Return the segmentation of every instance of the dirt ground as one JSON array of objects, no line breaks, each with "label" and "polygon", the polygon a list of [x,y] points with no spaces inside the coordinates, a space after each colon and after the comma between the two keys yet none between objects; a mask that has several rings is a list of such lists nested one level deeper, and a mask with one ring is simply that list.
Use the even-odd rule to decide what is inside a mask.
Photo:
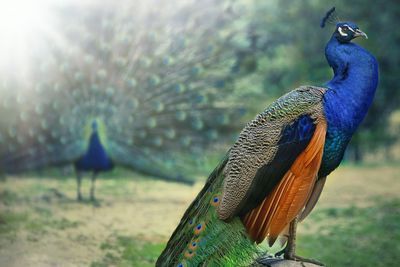
[{"label": "dirt ground", "polygon": [[[88,266],[104,257],[105,251],[100,247],[119,235],[130,236],[146,241],[159,243],[166,242],[187,206],[202,187],[201,182],[192,187],[179,184],[133,178],[99,179],[96,184],[98,203],[94,204],[88,201],[78,203],[75,199],[75,182],[73,178],[63,179],[16,177],[9,177],[0,183],[0,226],[2,230],[0,234],[0,266]],[[325,189],[316,209],[335,207],[364,207],[372,204],[378,199],[398,198],[400,187],[400,167],[342,167],[329,177]],[[88,197],[89,181],[85,180],[83,186],[84,196]],[[311,230],[305,226],[300,225],[299,232]],[[313,221],[312,215],[307,219]]]}]

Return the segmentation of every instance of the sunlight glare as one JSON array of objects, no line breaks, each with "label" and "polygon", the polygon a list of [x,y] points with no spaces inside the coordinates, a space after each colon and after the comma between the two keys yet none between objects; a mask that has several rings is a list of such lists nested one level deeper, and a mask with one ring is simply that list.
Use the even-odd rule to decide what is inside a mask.
[{"label": "sunlight glare", "polygon": [[40,35],[45,32],[51,26],[50,9],[50,0],[8,0],[10,1],[5,1],[0,4],[0,34],[1,38],[0,45],[0,64],[7,67],[11,65],[20,64],[27,60],[33,47],[40,44],[40,39],[44,36]]}]

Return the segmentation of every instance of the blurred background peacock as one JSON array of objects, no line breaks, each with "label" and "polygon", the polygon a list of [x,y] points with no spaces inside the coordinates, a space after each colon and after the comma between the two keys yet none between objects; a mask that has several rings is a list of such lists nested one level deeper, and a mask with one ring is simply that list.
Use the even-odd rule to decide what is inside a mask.
[{"label": "blurred background peacock", "polygon": [[91,197],[94,198],[94,183],[97,173],[110,170],[116,165],[128,167],[138,172],[171,181],[192,183],[195,165],[201,163],[208,145],[231,138],[244,109],[238,104],[233,105],[230,96],[232,80],[239,75],[237,51],[241,48],[240,38],[247,39],[243,24],[235,27],[239,17],[229,2],[207,1],[183,1],[173,4],[155,0],[116,5],[105,2],[101,4],[90,3],[88,7],[78,8],[72,4],[59,7],[56,11],[56,24],[59,30],[55,39],[43,40],[34,50],[30,65],[25,72],[2,71],[0,113],[0,169],[6,173],[16,173],[48,167],[74,164],[78,181],[78,198],[81,199],[80,182],[83,171],[93,171]]}]

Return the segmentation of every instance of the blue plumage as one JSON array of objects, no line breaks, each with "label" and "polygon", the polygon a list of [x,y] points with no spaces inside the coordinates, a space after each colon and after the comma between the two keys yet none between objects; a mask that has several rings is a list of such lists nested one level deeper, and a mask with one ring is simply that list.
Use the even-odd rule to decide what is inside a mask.
[{"label": "blue plumage", "polygon": [[310,116],[304,115],[297,120],[293,123],[289,125],[283,130],[282,135],[278,143],[278,144],[282,144],[290,142],[301,142],[305,140],[309,140],[314,132],[315,128],[315,126],[313,120]]},{"label": "blue plumage", "polygon": [[95,119],[92,123],[92,130],[90,138],[88,144],[87,149],[83,156],[74,162],[77,178],[77,196],[78,200],[82,200],[81,190],[81,186],[82,172],[92,172],[92,182],[90,191],[90,195],[91,201],[95,199],[94,189],[95,191],[95,181],[98,173],[112,170],[114,166],[111,159],[108,155],[101,141],[98,131],[98,125]]},{"label": "blue plumage", "polygon": [[[374,56],[357,44],[351,43],[349,38],[355,38],[354,33],[349,29],[347,35],[343,37],[340,32],[336,30],[327,45],[325,50],[325,54],[329,64],[333,69],[334,73],[334,77],[324,85],[329,89],[324,96],[324,104],[325,114],[328,126],[326,140],[321,168],[318,174],[322,177],[326,176],[336,168],[340,163],[342,159],[346,148],[353,134],[366,115],[374,97],[378,82],[378,64]],[[355,32],[359,31],[357,24],[350,22],[342,22],[337,24],[337,29],[344,27],[352,28]]]},{"label": "blue plumage", "polygon": [[94,172],[103,171],[107,171],[113,169],[113,164],[111,160],[107,154],[105,149],[101,142],[99,135],[97,131],[97,123],[94,121],[92,125],[92,132],[89,141],[88,147],[86,153],[79,159],[75,163],[75,169],[83,171],[96,171]]}]

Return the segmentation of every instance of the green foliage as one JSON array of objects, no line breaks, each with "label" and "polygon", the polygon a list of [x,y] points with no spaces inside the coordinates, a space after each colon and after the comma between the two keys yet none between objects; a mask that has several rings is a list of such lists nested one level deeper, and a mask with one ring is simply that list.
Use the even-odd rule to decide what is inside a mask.
[{"label": "green foliage", "polygon": [[5,212],[0,213],[0,234],[3,235],[3,234],[7,235],[14,234],[15,232],[20,226],[27,218],[27,214],[25,213]]},{"label": "green foliage", "polygon": [[140,266],[147,267],[154,266],[154,263],[161,252],[165,244],[152,243],[148,243],[136,238],[128,236],[118,236],[113,239],[101,244],[101,249],[105,251],[105,256],[99,261],[93,262],[90,267],[121,266],[119,267],[132,266]]},{"label": "green foliage", "polygon": [[18,197],[16,193],[9,190],[2,190],[4,191],[0,191],[0,199],[3,204],[7,206],[12,204],[13,203],[17,201]]},{"label": "green foliage", "polygon": [[[19,194],[13,191],[7,190],[2,190],[0,193],[0,205],[4,205],[6,208],[0,211],[0,236],[13,239],[16,233],[22,230],[25,230],[35,235],[39,235],[45,233],[50,230],[63,230],[69,228],[77,228],[81,223],[77,221],[73,221],[65,218],[54,218],[52,211],[48,208],[43,206],[39,203],[32,203],[32,199],[26,197],[23,197]],[[20,205],[27,205],[27,202],[31,204],[29,212],[16,210],[14,208]],[[40,185],[35,184],[30,186],[33,190],[29,191],[34,194],[36,193],[36,188]],[[47,202],[48,196],[43,196],[40,200]]]},{"label": "green foliage", "polygon": [[50,216],[51,212],[47,210],[45,213],[41,212],[31,215],[27,213],[23,212],[15,212],[7,211],[0,213],[0,234],[9,234],[21,229],[24,229],[36,233],[36,234],[43,233],[50,229],[57,230],[63,230],[69,228],[73,228],[77,227],[80,223],[76,221],[72,221],[64,218],[59,219],[55,219]]}]

